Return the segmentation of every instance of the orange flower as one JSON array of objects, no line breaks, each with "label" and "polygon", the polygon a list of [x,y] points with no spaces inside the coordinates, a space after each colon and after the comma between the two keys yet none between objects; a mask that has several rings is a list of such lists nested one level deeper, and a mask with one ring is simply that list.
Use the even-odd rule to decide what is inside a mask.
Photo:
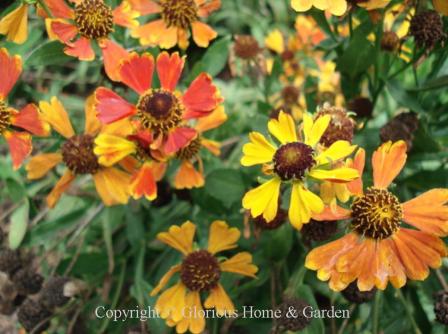
[{"label": "orange flower", "polygon": [[[447,249],[443,241],[438,237],[448,236],[448,189],[433,189],[403,204],[387,188],[402,169],[406,160],[406,144],[402,141],[394,143],[389,142],[382,145],[374,153],[372,158],[373,172],[373,186],[362,191],[362,182],[356,181],[350,185],[351,191],[360,195],[354,199],[350,210],[339,207],[325,209],[323,213],[314,218],[320,220],[332,220],[351,219],[351,232],[337,240],[312,250],[307,256],[305,266],[312,270],[317,270],[318,278],[325,281],[329,280],[329,285],[332,290],[340,291],[356,280],[358,288],[362,291],[368,291],[375,287],[384,291],[389,281],[396,288],[402,287],[408,279],[415,280],[423,280],[429,275],[429,267],[436,268],[441,265],[442,257],[447,256]],[[352,165],[361,172],[364,166],[364,153],[361,149]],[[414,228],[403,227],[402,221]]]},{"label": "orange flower", "polygon": [[153,55],[146,53],[140,56],[136,53],[132,53],[127,59],[123,61],[120,70],[120,75],[124,84],[133,89],[140,96],[136,104],[131,104],[109,89],[104,87],[98,88],[95,93],[98,116],[103,123],[109,124],[125,118],[135,119],[142,130],[148,131],[153,139],[150,149],[160,151],[164,156],[171,155],[187,145],[196,138],[197,134],[196,130],[184,124],[189,121],[207,116],[220,105],[222,101],[217,88],[212,82],[211,77],[205,73],[200,74],[183,94],[175,89],[182,72],[185,60],[175,53],[170,56],[166,51],[158,56],[156,66],[159,79],[161,84],[161,88],[152,88],[152,79],[155,65]]},{"label": "orange flower", "polygon": [[217,33],[209,26],[198,19],[207,17],[214,11],[220,8],[221,4],[221,0],[162,0],[158,1],[148,0],[129,0],[134,8],[143,15],[154,14],[160,14],[161,18],[136,28],[131,33],[132,37],[139,38],[141,44],[144,45],[158,46],[165,49],[173,48],[176,44],[183,49],[188,48],[190,28],[195,43],[200,47],[208,47],[210,41],[216,38]]},{"label": "orange flower", "polygon": [[[130,175],[116,168],[102,166],[93,152],[94,137],[100,132],[101,126],[95,115],[95,111],[93,107],[93,95],[87,99],[85,110],[86,121],[84,134],[76,135],[64,106],[56,97],[52,98],[50,103],[43,101],[39,104],[44,118],[60,135],[67,139],[56,153],[47,153],[34,156],[26,166],[29,180],[40,179],[58,164],[62,163],[68,168],[47,197],[47,204],[51,209],[55,206],[62,194],[66,191],[77,176],[91,174],[98,193],[105,205],[109,206],[119,204],[127,204],[129,196]],[[120,124],[121,126],[102,130],[111,133],[121,132],[127,127]]]},{"label": "orange flower", "polygon": [[28,6],[25,2],[3,17],[0,21],[0,34],[6,35],[7,40],[11,41],[18,44],[22,44],[27,40],[28,36]]},{"label": "orange flower", "polygon": [[[220,144],[215,141],[209,140],[203,137],[202,134],[207,131],[215,128],[219,126],[228,119],[223,107],[220,107],[206,117],[200,119],[194,127],[198,134],[199,135],[185,147],[179,150],[176,156],[181,162],[180,167],[175,175],[174,186],[178,189],[201,187],[204,185],[203,166],[202,160],[199,154],[202,147],[206,148],[209,151],[216,156],[220,155]],[[195,169],[194,164],[195,160],[198,164],[199,170]]]},{"label": "orange flower", "polygon": [[74,8],[69,7],[64,0],[46,0],[47,5],[54,18],[49,18],[46,20],[47,30],[51,39],[56,39],[66,45],[64,51],[67,55],[75,57],[81,60],[91,61],[96,57],[92,45],[92,41],[97,41],[101,49],[104,60],[105,71],[111,80],[119,81],[118,66],[119,68],[119,60],[127,56],[127,51],[108,37],[112,33],[115,25],[131,28],[138,26],[138,13],[132,10],[129,3],[125,0],[119,6],[114,9],[105,4],[103,0],[70,0],[76,4]]},{"label": "orange flower", "polygon": [[[26,157],[31,153],[32,149],[31,137],[30,133],[39,136],[47,136],[50,130],[49,125],[42,120],[38,107],[34,104],[28,104],[19,111],[7,105],[7,99],[8,95],[18,79],[22,71],[22,62],[21,57],[17,55],[11,57],[5,48],[1,48],[0,51],[0,86],[0,135],[3,135],[9,146],[14,169],[18,169],[21,165]],[[12,127],[28,131],[24,132],[15,131]]]}]

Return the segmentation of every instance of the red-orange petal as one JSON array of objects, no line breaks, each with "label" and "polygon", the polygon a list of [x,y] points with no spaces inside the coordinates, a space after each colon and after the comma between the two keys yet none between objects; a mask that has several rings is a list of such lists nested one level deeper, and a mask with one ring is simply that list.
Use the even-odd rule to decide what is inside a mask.
[{"label": "red-orange petal", "polygon": [[373,153],[372,159],[374,186],[380,188],[387,188],[390,184],[400,172],[404,166],[407,158],[406,150],[407,150],[405,141],[400,141],[393,143],[389,141],[389,142],[383,144]]},{"label": "red-orange petal", "polygon": [[23,162],[30,154],[32,150],[32,139],[30,134],[25,132],[15,132],[5,131],[4,135],[9,147],[13,164],[13,168],[17,169],[21,166]]},{"label": "red-orange petal", "polygon": [[55,18],[64,18],[68,19],[74,17],[74,11],[66,4],[64,0],[45,0],[45,3],[52,14]]},{"label": "red-orange petal", "polygon": [[212,12],[218,10],[221,6],[221,0],[212,0],[208,1],[200,0],[195,2],[199,3],[198,5],[199,9],[197,14],[201,17],[205,17],[209,16]]},{"label": "red-orange petal", "polygon": [[138,20],[135,18],[139,17],[139,13],[132,8],[131,4],[127,1],[122,1],[120,5],[116,7],[113,11],[113,20],[114,24],[124,27],[128,28],[132,28],[138,26],[139,24]]},{"label": "red-orange petal", "polygon": [[342,220],[350,218],[351,214],[351,211],[347,209],[341,207],[337,205],[332,205],[328,206],[325,206],[323,211],[319,214],[315,214],[311,217],[315,220],[322,221],[327,221]]},{"label": "red-orange petal", "polygon": [[438,236],[448,236],[448,189],[434,189],[424,193],[413,199],[402,204],[403,212],[403,220],[407,223],[425,232],[437,235]]},{"label": "red-orange petal", "polygon": [[0,99],[5,98],[9,93],[17,81],[22,71],[22,62],[21,57],[17,55],[13,56],[10,56],[6,48],[1,48],[0,51]]},{"label": "red-orange petal", "polygon": [[154,59],[152,55],[148,53],[145,53],[140,56],[137,53],[133,52],[127,59],[123,61],[120,70],[121,81],[141,95],[146,91],[151,88],[154,69]]},{"label": "red-orange petal", "polygon": [[166,89],[173,92],[176,87],[182,72],[184,65],[185,61],[185,57],[180,57],[178,52],[173,53],[171,56],[166,52],[162,52],[157,58],[157,71],[160,81],[162,88]]},{"label": "red-orange petal", "polygon": [[94,60],[95,56],[95,54],[91,44],[91,40],[86,38],[86,37],[81,36],[80,38],[72,43],[71,43],[64,48],[64,51],[67,55],[72,56],[84,61],[90,61]]},{"label": "red-orange petal", "polygon": [[134,199],[138,199],[144,196],[150,201],[154,200],[157,196],[157,187],[156,182],[154,177],[151,163],[145,162],[138,171],[133,177],[131,185],[131,189],[132,195]]},{"label": "red-orange petal", "polygon": [[70,23],[62,21],[57,21],[55,20],[50,22],[50,27],[51,31],[58,39],[59,40],[65,44],[69,44],[74,40],[78,33],[78,28],[74,25]]},{"label": "red-orange petal", "polygon": [[361,148],[356,152],[356,153],[353,160],[348,162],[346,167],[353,168],[357,170],[359,174],[359,178],[353,181],[347,183],[347,187],[349,191],[353,194],[360,196],[363,194],[363,182],[362,177],[365,165],[365,150]]},{"label": "red-orange petal", "polygon": [[155,2],[151,0],[128,0],[131,5],[132,8],[137,11],[142,15],[146,15],[158,13],[161,11],[161,7]]},{"label": "red-orange petal", "polygon": [[129,53],[122,47],[118,44],[109,39],[101,41],[100,45],[102,52],[104,60],[104,65],[105,71],[109,78],[113,81],[121,81],[120,71],[121,61],[129,56]]},{"label": "red-orange petal", "polygon": [[168,155],[172,154],[176,152],[180,149],[184,147],[189,143],[197,136],[197,132],[193,129],[188,127],[181,127],[175,129],[168,134],[165,144],[163,145],[163,149],[164,153]]},{"label": "red-orange petal", "polygon": [[218,89],[212,82],[212,78],[206,73],[202,73],[193,81],[188,89],[182,97],[183,102],[186,108],[186,111],[184,115],[184,119],[188,119],[202,117],[206,116],[219,106],[217,105],[223,101],[219,96]]},{"label": "red-orange petal", "polygon": [[96,107],[98,113],[98,117],[103,123],[108,124],[132,115],[135,114],[136,110],[135,106],[129,103],[121,97],[109,89],[104,87],[100,87],[95,91]]},{"label": "red-orange petal", "polygon": [[34,104],[28,104],[19,112],[13,116],[12,120],[12,124],[17,127],[21,128],[30,132],[35,135],[42,136],[47,136],[50,132],[50,128],[49,124],[43,121],[40,116],[38,107]]}]

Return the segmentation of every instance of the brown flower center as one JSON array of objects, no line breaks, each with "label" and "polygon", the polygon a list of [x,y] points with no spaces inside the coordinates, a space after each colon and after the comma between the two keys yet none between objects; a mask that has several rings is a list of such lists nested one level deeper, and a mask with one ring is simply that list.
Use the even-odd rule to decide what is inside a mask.
[{"label": "brown flower center", "polygon": [[205,250],[200,250],[191,253],[185,258],[181,266],[181,271],[180,276],[182,281],[189,290],[194,291],[208,291],[216,286],[221,276],[221,272],[218,261],[215,256]]},{"label": "brown flower center", "polygon": [[345,109],[326,105],[316,114],[315,120],[324,115],[330,115],[331,119],[329,124],[326,130],[320,139],[320,143],[327,147],[331,146],[335,142],[339,140],[343,140],[347,141],[351,143],[353,139],[355,127],[355,123],[353,119],[349,117]]},{"label": "brown flower center", "polygon": [[145,128],[150,129],[157,135],[161,133],[164,134],[181,123],[183,111],[183,106],[176,96],[172,93],[163,89],[157,89],[153,90],[151,89],[141,96],[137,104],[138,114],[142,124]]},{"label": "brown flower center", "polygon": [[77,135],[72,137],[65,142],[62,147],[62,151],[63,161],[72,173],[77,174],[95,174],[99,170],[100,166],[97,158],[93,151],[94,145],[94,138],[90,135]]},{"label": "brown flower center", "polygon": [[2,100],[0,100],[0,135],[2,135],[5,130],[11,125],[11,114],[6,103]]},{"label": "brown flower center", "polygon": [[198,20],[198,8],[194,0],[161,0],[160,5],[162,9],[161,14],[162,18],[167,26],[168,27],[175,27],[183,29],[187,29],[190,27],[191,23]]},{"label": "brown flower center", "polygon": [[285,181],[293,179],[297,179],[299,180],[303,178],[306,171],[312,167],[315,163],[313,156],[314,150],[309,146],[303,143],[297,142],[292,143],[288,143],[281,146],[276,152],[273,159],[274,163],[274,171],[281,179]]},{"label": "brown flower center", "polygon": [[235,38],[234,51],[236,56],[242,59],[248,60],[256,58],[258,54],[262,51],[257,41],[253,36],[249,35],[237,35]]},{"label": "brown flower center", "polygon": [[381,41],[381,46],[382,50],[390,52],[394,52],[398,47],[400,43],[400,39],[398,35],[395,32],[391,31],[385,31],[383,34]]},{"label": "brown flower center", "polygon": [[185,147],[179,150],[176,155],[177,158],[183,160],[189,160],[196,156],[199,152],[202,146],[201,141],[201,137],[198,137],[193,140]]},{"label": "brown flower center", "polygon": [[113,30],[113,13],[111,7],[107,6],[102,0],[84,0],[75,7],[75,22],[81,34],[88,39],[98,39],[107,37]]},{"label": "brown flower center", "polygon": [[393,194],[386,190],[369,187],[364,195],[356,199],[352,205],[352,221],[351,226],[355,232],[363,236],[374,239],[384,239],[389,237],[398,231],[403,214],[402,207],[398,199]]}]

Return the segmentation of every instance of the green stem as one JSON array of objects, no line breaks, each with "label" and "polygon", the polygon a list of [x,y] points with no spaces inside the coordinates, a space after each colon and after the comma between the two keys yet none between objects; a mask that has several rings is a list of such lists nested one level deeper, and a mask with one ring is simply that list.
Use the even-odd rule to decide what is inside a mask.
[{"label": "green stem", "polygon": [[379,329],[379,307],[381,296],[381,292],[377,292],[375,296],[373,307],[372,324],[372,332],[373,334],[377,334]]},{"label": "green stem", "polygon": [[48,16],[49,18],[53,18],[53,16],[51,12],[45,2],[46,1],[41,0],[37,0],[37,3],[41,6]]}]

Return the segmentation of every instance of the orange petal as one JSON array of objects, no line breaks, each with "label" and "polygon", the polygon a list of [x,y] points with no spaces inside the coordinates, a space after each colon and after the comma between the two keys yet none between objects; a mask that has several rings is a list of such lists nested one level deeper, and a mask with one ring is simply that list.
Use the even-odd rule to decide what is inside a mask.
[{"label": "orange petal", "polygon": [[182,100],[186,108],[186,111],[184,115],[184,119],[187,119],[203,117],[208,115],[217,108],[219,104],[223,101],[219,94],[217,87],[212,83],[212,79],[207,73],[202,73],[193,81],[183,96]]},{"label": "orange petal", "polygon": [[38,179],[44,176],[53,168],[62,161],[62,155],[59,153],[48,153],[46,154],[42,154],[32,157],[29,162],[25,167],[27,174],[27,179],[32,180]]},{"label": "orange petal", "polygon": [[211,1],[203,0],[196,0],[196,2],[199,8],[198,13],[199,17],[205,17],[209,16],[212,12],[218,10],[221,6],[221,0],[209,0]]},{"label": "orange petal", "polygon": [[227,114],[225,113],[224,106],[221,105],[217,108],[211,113],[208,116],[200,118],[195,126],[195,128],[199,133],[203,133],[209,130],[214,129],[218,127],[224,123],[228,118]]},{"label": "orange petal", "polygon": [[203,138],[201,140],[201,145],[204,147],[214,155],[216,156],[220,156],[221,152],[221,144],[215,141],[210,140]]},{"label": "orange petal", "polygon": [[198,188],[204,186],[205,181],[203,176],[201,172],[197,171],[194,167],[192,163],[187,160],[183,160],[177,173],[175,177],[174,184],[175,189],[187,189]]},{"label": "orange petal", "polygon": [[315,220],[321,221],[325,221],[344,220],[350,218],[351,214],[351,211],[341,207],[337,205],[328,205],[330,206],[325,206],[323,211],[319,214],[313,214],[312,217]]},{"label": "orange petal", "polygon": [[158,13],[161,11],[161,7],[155,2],[151,0],[128,0],[134,10],[138,11],[141,15],[145,15]]},{"label": "orange petal", "polygon": [[216,39],[217,35],[216,31],[214,30],[208,25],[200,21],[196,21],[191,24],[192,28],[192,33],[194,42],[200,47],[204,47],[205,48],[209,46],[211,40]]},{"label": "orange petal", "polygon": [[172,154],[176,152],[187,145],[197,136],[197,132],[193,129],[188,127],[179,127],[169,133],[163,146],[164,153],[168,155]]},{"label": "orange petal", "polygon": [[145,53],[140,56],[133,51],[127,59],[122,62],[120,69],[120,73],[121,81],[141,95],[146,91],[151,88],[152,84],[152,80],[154,69],[154,60],[153,56],[149,53]]},{"label": "orange petal", "polygon": [[127,204],[130,195],[130,191],[129,187],[131,179],[129,175],[122,171],[112,167],[100,169],[100,171],[93,175],[94,180],[96,189],[103,202],[107,206],[111,206],[121,204]]},{"label": "orange petal", "polygon": [[348,161],[346,167],[355,168],[358,172],[360,177],[357,179],[346,184],[349,190],[352,194],[354,194],[360,196],[363,194],[363,182],[362,177],[365,164],[365,150],[361,148],[356,152],[356,153],[353,161],[349,160]]},{"label": "orange petal", "polygon": [[406,150],[407,150],[405,141],[400,141],[393,143],[390,141],[383,144],[374,152],[372,159],[374,186],[380,188],[387,188],[390,184],[400,172],[404,166],[407,158]]},{"label": "orange petal", "polygon": [[194,334],[199,334],[204,332],[205,326],[205,317],[200,299],[200,295],[198,291],[188,291],[185,300],[185,308],[183,311],[184,315],[180,321],[176,325],[176,333],[184,333],[188,330],[190,332]]},{"label": "orange petal", "polygon": [[187,255],[192,252],[193,248],[193,239],[195,234],[196,228],[194,224],[188,221],[179,226],[173,225],[169,228],[168,232],[162,232],[157,235],[157,239],[158,239],[166,244],[179,251],[183,254]]},{"label": "orange petal", "polygon": [[92,94],[86,99],[85,106],[85,134],[89,134],[94,135],[98,133],[102,126],[96,114],[95,102],[96,103],[94,94]]},{"label": "orange petal", "polygon": [[234,306],[231,300],[224,289],[221,284],[218,283],[216,287],[215,287],[210,290],[210,294],[204,303],[204,307],[208,309],[215,308],[217,314],[222,315],[222,316],[231,314],[236,311]]},{"label": "orange petal", "polygon": [[124,27],[131,28],[135,27],[139,25],[139,23],[137,19],[135,19],[139,17],[139,13],[133,9],[129,1],[122,1],[120,5],[113,10],[113,22],[118,25]]},{"label": "orange petal", "polygon": [[49,124],[43,121],[40,115],[38,107],[34,104],[28,104],[18,113],[13,116],[12,121],[12,125],[19,127],[28,131],[35,135],[40,136],[48,136],[50,132],[50,128]]},{"label": "orange petal", "polygon": [[220,263],[220,267],[222,271],[234,273],[255,278],[255,275],[258,271],[258,267],[253,264],[252,261],[253,259],[251,254],[247,252],[240,252],[235,255],[229,259],[224,261],[225,262]]},{"label": "orange petal", "polygon": [[45,101],[41,101],[39,105],[41,111],[42,119],[46,122],[50,124],[52,128],[66,138],[72,137],[75,133],[66,110],[62,104],[57,97],[52,97],[50,103]]},{"label": "orange petal", "polygon": [[152,167],[151,163],[145,162],[138,171],[133,177],[131,185],[131,192],[134,199],[138,199],[144,196],[150,201],[154,200],[157,196],[157,187],[155,179],[153,174]]},{"label": "orange petal", "polygon": [[86,38],[86,37],[81,36],[80,38],[72,43],[71,43],[64,48],[64,51],[67,55],[72,56],[84,61],[90,61],[94,60],[95,56],[91,43],[91,40]]},{"label": "orange petal", "polygon": [[184,65],[185,61],[185,57],[180,57],[178,51],[170,55],[166,52],[162,52],[157,58],[157,71],[158,75],[162,88],[166,89],[170,91],[174,91],[176,87],[182,72]]},{"label": "orange petal", "polygon": [[434,234],[438,236],[448,236],[448,189],[434,189],[424,193],[413,199],[402,204],[403,210],[403,220],[407,223],[425,232]]},{"label": "orange petal", "polygon": [[180,264],[178,265],[172,266],[169,270],[160,280],[157,286],[151,291],[150,295],[153,296],[157,295],[166,285],[169,281],[173,275],[181,270],[181,266]]},{"label": "orange petal", "polygon": [[9,147],[14,169],[18,169],[22,164],[25,159],[31,154],[32,148],[31,135],[27,133],[23,132],[15,132],[5,131],[4,136],[7,142]]},{"label": "orange petal", "polygon": [[64,0],[45,0],[45,3],[54,17],[59,18],[64,18],[69,19],[74,17],[74,11],[66,4]]},{"label": "orange petal", "polygon": [[46,201],[49,208],[53,208],[59,200],[62,194],[68,189],[75,177],[74,173],[73,175],[68,169],[65,173],[59,180],[56,184],[51,192],[47,197]]},{"label": "orange petal", "polygon": [[0,48],[0,78],[2,78],[0,81],[0,99],[5,99],[17,81],[22,71],[22,61],[20,55],[10,56],[6,48]]},{"label": "orange petal", "polygon": [[105,71],[108,77],[113,81],[121,81],[120,72],[121,61],[129,56],[129,53],[122,47],[118,44],[109,39],[104,39],[106,40],[101,41],[100,46],[102,51]]},{"label": "orange petal", "polygon": [[155,307],[159,314],[162,319],[171,318],[176,323],[183,319],[186,307],[186,298],[187,288],[180,282],[163,292],[157,300]]},{"label": "orange petal", "polygon": [[103,123],[108,124],[132,115],[136,114],[136,107],[128,102],[118,95],[109,89],[104,87],[99,87],[95,92],[95,96],[96,102],[95,106],[98,113],[98,117]]},{"label": "orange petal", "polygon": [[239,230],[235,227],[231,228],[225,221],[219,221],[217,220],[212,223],[210,227],[208,243],[208,251],[213,254],[226,250],[232,249],[237,247],[236,243],[239,239],[241,234]]},{"label": "orange petal", "polygon": [[62,20],[56,19],[47,19],[46,21],[48,33],[51,39],[56,38],[60,41],[65,44],[70,44],[75,38],[78,34],[78,28],[74,25],[68,22]]}]

